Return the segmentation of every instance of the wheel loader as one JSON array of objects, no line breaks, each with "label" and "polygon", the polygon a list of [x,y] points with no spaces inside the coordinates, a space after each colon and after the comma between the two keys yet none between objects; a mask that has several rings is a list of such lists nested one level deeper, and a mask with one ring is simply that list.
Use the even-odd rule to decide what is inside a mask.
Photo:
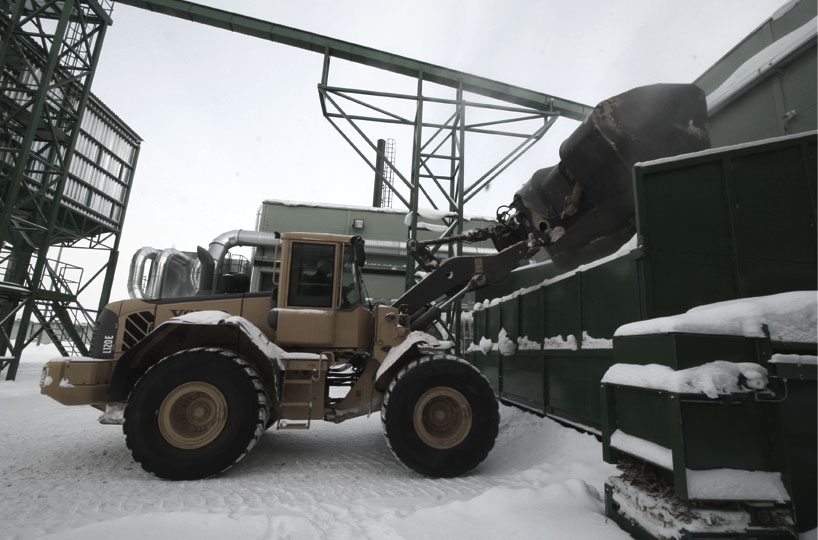
[{"label": "wheel loader", "polygon": [[[365,242],[358,236],[291,232],[275,236],[278,262],[272,291],[250,293],[247,275],[228,271],[222,261],[228,247],[219,242],[198,250],[198,290],[182,298],[137,298],[108,304],[98,318],[89,358],[58,359],[43,366],[41,392],[66,405],[92,405],[104,411],[100,422],[122,424],[128,448],[144,469],[166,479],[206,478],[228,469],[252,449],[266,429],[307,429],[314,420],[338,422],[379,411],[388,445],[398,459],[416,472],[433,477],[454,477],[478,467],[494,445],[499,423],[498,402],[486,378],[470,363],[449,353],[429,332],[451,304],[473,291],[500,280],[543,248],[564,271],[613,252],[635,233],[630,173],[633,163],[707,148],[705,95],[693,85],[655,85],[634,89],[603,102],[560,148],[561,163],[536,172],[508,207],[500,207],[495,225],[440,239],[407,242],[407,250],[428,274],[390,305],[370,305],[365,297],[361,270],[365,263]],[[439,243],[493,240],[497,254],[440,259],[432,251]]]}]

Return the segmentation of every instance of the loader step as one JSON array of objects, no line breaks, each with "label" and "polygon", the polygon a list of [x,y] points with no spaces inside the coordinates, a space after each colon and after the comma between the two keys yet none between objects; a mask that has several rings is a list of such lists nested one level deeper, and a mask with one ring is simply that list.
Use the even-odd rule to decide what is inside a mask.
[{"label": "loader step", "polygon": [[302,422],[291,421],[285,420],[280,420],[277,425],[277,430],[306,430],[310,428],[310,421]]}]

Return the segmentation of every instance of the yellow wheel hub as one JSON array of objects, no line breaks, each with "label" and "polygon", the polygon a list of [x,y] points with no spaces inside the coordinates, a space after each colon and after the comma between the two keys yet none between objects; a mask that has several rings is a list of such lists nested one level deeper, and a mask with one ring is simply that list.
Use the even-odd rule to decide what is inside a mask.
[{"label": "yellow wheel hub", "polygon": [[175,447],[187,450],[201,448],[215,440],[224,429],[227,419],[227,405],[225,397],[219,389],[209,383],[198,381],[193,381],[179,386],[172,390],[161,403],[158,416],[159,430],[166,441]]},{"label": "yellow wheel hub", "polygon": [[414,407],[413,420],[415,431],[424,443],[436,449],[447,449],[455,447],[463,441],[471,430],[472,422],[472,411],[469,403],[463,394],[453,388],[441,386],[427,390],[420,398]]}]

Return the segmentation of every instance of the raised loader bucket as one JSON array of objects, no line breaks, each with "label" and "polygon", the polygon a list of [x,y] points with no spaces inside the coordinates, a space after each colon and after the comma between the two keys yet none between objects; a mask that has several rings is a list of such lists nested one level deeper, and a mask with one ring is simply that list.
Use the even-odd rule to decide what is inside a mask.
[{"label": "raised loader bucket", "polygon": [[601,102],[584,123],[562,143],[559,153],[561,161],[555,166],[538,170],[517,193],[512,207],[523,213],[534,228],[547,239],[546,249],[557,267],[567,270],[613,253],[633,236],[635,228],[632,170],[635,163],[702,150],[710,147],[706,125],[707,110],[704,92],[693,84],[657,84],[633,89]]}]

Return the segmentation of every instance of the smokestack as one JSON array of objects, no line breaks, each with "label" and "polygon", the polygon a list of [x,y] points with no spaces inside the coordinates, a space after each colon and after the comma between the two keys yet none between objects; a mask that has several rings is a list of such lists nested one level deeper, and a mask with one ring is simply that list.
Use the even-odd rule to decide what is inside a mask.
[{"label": "smokestack", "polygon": [[377,148],[375,180],[372,206],[378,208],[382,206],[383,180],[385,169],[385,157],[386,141],[380,138],[377,142]]}]

